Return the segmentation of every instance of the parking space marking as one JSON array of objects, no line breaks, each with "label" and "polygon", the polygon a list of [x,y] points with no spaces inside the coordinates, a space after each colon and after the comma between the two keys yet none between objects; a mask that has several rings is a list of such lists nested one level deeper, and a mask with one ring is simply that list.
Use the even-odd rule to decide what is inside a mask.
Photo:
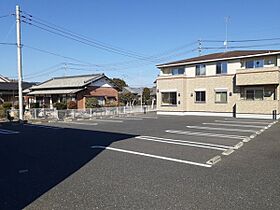
[{"label": "parking space marking", "polygon": [[140,118],[136,118],[126,117],[114,117],[113,119],[127,120],[133,120],[138,121],[139,119],[139,121],[144,119]]},{"label": "parking space marking", "polygon": [[211,133],[195,132],[188,131],[176,130],[166,130],[167,133],[179,134],[186,135],[200,136],[213,137],[225,138],[238,139],[243,139],[241,140],[248,138],[248,136],[244,136],[232,135],[217,133]]},{"label": "parking space marking", "polygon": [[88,122],[90,123],[79,122],[75,122],[71,121],[73,122],[60,122],[58,123],[67,124],[71,124],[84,125],[98,125],[98,123],[92,123]]},{"label": "parking space marking", "polygon": [[240,122],[240,121],[255,122],[260,122],[269,123],[273,122],[273,120],[269,120],[257,119],[250,119],[246,118],[248,119],[236,118],[232,119],[234,118],[224,118],[224,120],[229,121],[235,121]]},{"label": "parking space marking", "polygon": [[224,126],[239,127],[246,127],[251,128],[249,127],[254,128],[263,128],[267,129],[267,126],[263,126],[249,125],[232,124],[228,123],[229,124],[223,123],[225,124],[221,123],[203,123],[201,124],[208,125],[217,125]]},{"label": "parking space marking", "polygon": [[259,130],[249,130],[237,129],[225,128],[217,127],[219,128],[215,127],[210,127],[194,126],[185,126],[188,128],[198,129],[207,130],[217,130],[226,131],[230,131],[245,132],[251,133],[255,133]]},{"label": "parking space marking", "polygon": [[24,124],[24,126],[36,127],[39,128],[52,129],[56,130],[60,129],[64,129],[65,128],[57,127],[47,126],[43,125],[31,124]]},{"label": "parking space marking", "polygon": [[0,134],[8,135],[13,134],[17,134],[21,132],[11,130],[1,129],[0,130]]},{"label": "parking space marking", "polygon": [[236,145],[232,146],[226,145],[217,144],[202,142],[198,142],[185,140],[181,140],[166,138],[159,137],[147,136],[139,136],[134,138],[141,139],[153,139],[166,141],[177,142],[188,143],[194,145],[201,145],[215,147],[228,149],[233,148],[235,148]]},{"label": "parking space marking", "polygon": [[210,168],[211,166],[212,168],[212,164],[202,163],[195,162],[186,160],[172,158],[161,156],[155,155],[139,152],[128,150],[120,149],[111,147],[99,146],[93,146],[90,148],[95,149],[104,149],[114,151],[131,154],[147,157],[164,160],[180,163],[189,164],[189,165],[193,165]]},{"label": "parking space marking", "polygon": [[249,121],[239,121],[231,120],[233,121],[227,120],[215,120],[215,122],[219,122],[226,123],[224,122],[229,123],[233,123],[248,124],[261,124],[266,125],[271,124],[267,122],[263,122]]},{"label": "parking space marking", "polygon": [[[141,137],[135,137],[135,138],[148,141],[151,141],[164,143],[178,145],[194,147],[209,149],[224,151],[228,150],[230,148],[234,148],[230,146],[221,145],[211,146],[209,146],[201,144],[190,143],[186,141],[180,140],[170,140],[172,139],[165,140],[162,138],[160,139],[156,138],[152,138],[140,136]],[[225,148],[223,147],[227,147],[227,149]]]},{"label": "parking space marking", "polygon": [[158,117],[146,116],[134,116],[137,117],[144,119],[158,119]]},{"label": "parking space marking", "polygon": [[117,120],[103,119],[93,119],[92,121],[102,122],[106,122],[119,123],[123,123],[123,121],[121,120]]}]

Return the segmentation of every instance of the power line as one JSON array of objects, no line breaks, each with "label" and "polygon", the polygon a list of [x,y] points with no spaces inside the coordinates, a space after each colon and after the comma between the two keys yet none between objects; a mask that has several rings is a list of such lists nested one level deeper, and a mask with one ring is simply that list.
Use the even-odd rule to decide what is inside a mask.
[{"label": "power line", "polygon": [[8,14],[0,16],[0,19],[8,17],[12,15],[13,14]]},{"label": "power line", "polygon": [[77,35],[76,33],[66,31],[56,27],[53,27],[39,21],[37,21],[32,18],[26,18],[25,16],[21,16],[26,19],[21,22],[23,22],[30,25],[46,31],[63,37],[75,41],[79,42],[86,45],[100,49],[106,51],[111,52],[125,56],[134,58],[142,60],[148,59],[149,58],[142,55],[137,54],[133,52],[122,50],[105,45],[89,39],[90,38],[85,38],[81,35]]},{"label": "power line", "polygon": [[[77,35],[77,34],[73,32],[53,24],[55,27],[50,26],[40,21],[34,20],[33,16],[28,14],[29,18],[25,17],[27,16],[22,16],[28,21],[23,21],[23,22],[49,32],[63,37],[69,39],[88,45],[96,48],[100,48],[101,46],[102,50],[104,50],[108,51],[108,46],[104,45],[105,44],[100,44],[101,42],[95,40],[93,41],[89,39],[89,38],[82,35]],[[165,55],[165,54],[169,54],[177,50],[183,49],[190,46],[194,44],[196,42],[192,42],[192,43],[184,45],[169,51],[158,54],[148,57],[143,57],[143,55],[135,54],[135,52],[131,53],[130,54],[130,50],[128,55],[126,50],[126,52],[122,51],[118,51],[116,52],[116,48],[109,47],[109,51],[114,51],[114,53],[117,53],[123,55],[130,57],[137,58],[135,59],[143,61],[141,60],[147,61],[151,60],[151,63],[155,63],[154,59],[156,59]],[[123,62],[125,63],[134,63],[135,61],[133,60],[131,61]],[[36,23],[38,24],[31,23],[32,21]],[[118,65],[116,64],[111,64],[114,65]],[[95,45],[97,44],[98,46]],[[121,65],[123,64],[122,62]]]},{"label": "power line", "polygon": [[[269,41],[273,41],[280,40],[280,38],[278,37],[274,38],[268,38],[252,39],[236,40],[228,40],[228,42],[233,42],[231,43],[237,42],[237,43],[241,42],[239,43],[244,42],[260,42]],[[225,41],[221,40],[201,40],[202,42],[217,43],[222,43]]]},{"label": "power line", "polygon": [[[272,43],[270,44],[251,45],[237,46],[235,46],[228,47],[229,49],[233,49],[248,48],[262,47],[275,46],[279,46],[280,44],[280,43]],[[208,47],[203,47],[203,49],[224,49],[224,47],[221,47],[212,46]]]},{"label": "power line", "polygon": [[30,46],[24,44],[23,47],[26,48],[34,50],[39,52],[48,54],[59,57],[66,59],[75,61],[81,63],[87,64],[99,67],[102,67],[96,64],[93,64],[88,62],[77,59],[72,57],[66,56],[56,53],[42,49]]},{"label": "power line", "polygon": [[16,43],[12,43],[0,42],[0,45],[9,45],[16,46]]},{"label": "power line", "polygon": [[45,23],[44,25],[48,27],[50,27],[56,30],[61,30],[59,31],[63,32],[61,31],[66,32],[69,34],[74,35],[78,37],[82,38],[95,43],[103,46],[104,47],[110,47],[111,49],[118,50],[125,52],[133,53],[133,54],[142,56],[146,57],[145,55],[141,54],[138,53],[134,51],[128,50],[118,47],[112,45],[86,36],[76,33],[70,30],[57,25],[49,22],[42,19],[29,14],[28,13],[23,11],[23,13],[29,16],[29,18],[28,18],[24,16],[27,20],[33,21],[38,23],[41,24]]}]

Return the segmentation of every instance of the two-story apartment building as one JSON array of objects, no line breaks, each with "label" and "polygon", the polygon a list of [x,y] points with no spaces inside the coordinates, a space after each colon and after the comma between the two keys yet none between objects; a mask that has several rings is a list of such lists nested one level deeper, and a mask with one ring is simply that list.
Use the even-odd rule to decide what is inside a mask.
[{"label": "two-story apartment building", "polygon": [[279,119],[280,105],[280,91],[279,87],[280,79],[280,50],[252,50],[250,51],[233,51],[211,54],[168,63],[157,65],[160,70],[160,73],[157,79],[157,110],[158,114],[191,115],[218,116],[222,116],[242,118],[261,118],[272,119],[273,116]]}]

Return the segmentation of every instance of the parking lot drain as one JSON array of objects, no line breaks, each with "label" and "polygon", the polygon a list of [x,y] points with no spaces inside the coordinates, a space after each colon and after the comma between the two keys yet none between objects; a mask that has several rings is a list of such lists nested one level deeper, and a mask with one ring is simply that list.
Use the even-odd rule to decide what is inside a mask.
[{"label": "parking lot drain", "polygon": [[225,155],[229,155],[234,152],[234,149],[229,149],[225,151],[221,154]]},{"label": "parking lot drain", "polygon": [[243,142],[240,142],[234,146],[234,149],[238,149],[242,147],[244,145]]},{"label": "parking lot drain", "polygon": [[217,162],[221,161],[221,156],[216,156],[212,158],[206,162],[207,164],[212,165],[216,164]]}]

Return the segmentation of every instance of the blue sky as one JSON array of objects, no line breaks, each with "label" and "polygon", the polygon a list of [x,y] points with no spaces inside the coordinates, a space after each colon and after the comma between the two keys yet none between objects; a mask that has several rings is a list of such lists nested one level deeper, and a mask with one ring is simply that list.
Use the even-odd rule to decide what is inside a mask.
[{"label": "blue sky", "polygon": [[[86,36],[113,46],[132,51],[147,57],[164,53],[160,60],[154,58],[149,62],[120,55],[105,51],[54,35],[30,25],[22,24],[22,44],[81,60],[87,63],[96,64],[103,67],[80,65],[67,65],[66,73],[63,69],[56,69],[63,62],[79,63],[75,61],[47,54],[23,47],[23,69],[24,79],[30,81],[42,81],[54,76],[97,73],[103,72],[110,77],[117,77],[125,79],[130,86],[151,86],[158,73],[155,64],[186,58],[199,55],[197,51],[189,52],[198,47],[197,39],[225,40],[225,17],[230,16],[228,31],[228,39],[232,40],[280,37],[279,13],[280,1],[276,0],[259,1],[253,0],[236,0],[232,1],[218,0],[144,0],[138,1],[126,0],[17,0],[0,0],[0,16],[13,13],[17,4],[21,5],[21,10],[33,15],[33,16]],[[16,52],[15,46],[0,45],[0,74],[11,77],[16,77],[17,73]],[[5,18],[0,18],[0,42],[15,42],[15,21],[13,16]],[[202,47],[213,46],[222,47],[223,43],[210,43],[202,42]],[[280,41],[249,43],[241,43],[245,45],[280,43]],[[259,47],[253,49],[278,49],[280,45]],[[203,54],[215,52],[220,50],[203,50]],[[175,48],[179,51],[170,51],[174,54],[167,54],[167,52]],[[183,48],[179,48],[190,43],[194,44]]]}]

